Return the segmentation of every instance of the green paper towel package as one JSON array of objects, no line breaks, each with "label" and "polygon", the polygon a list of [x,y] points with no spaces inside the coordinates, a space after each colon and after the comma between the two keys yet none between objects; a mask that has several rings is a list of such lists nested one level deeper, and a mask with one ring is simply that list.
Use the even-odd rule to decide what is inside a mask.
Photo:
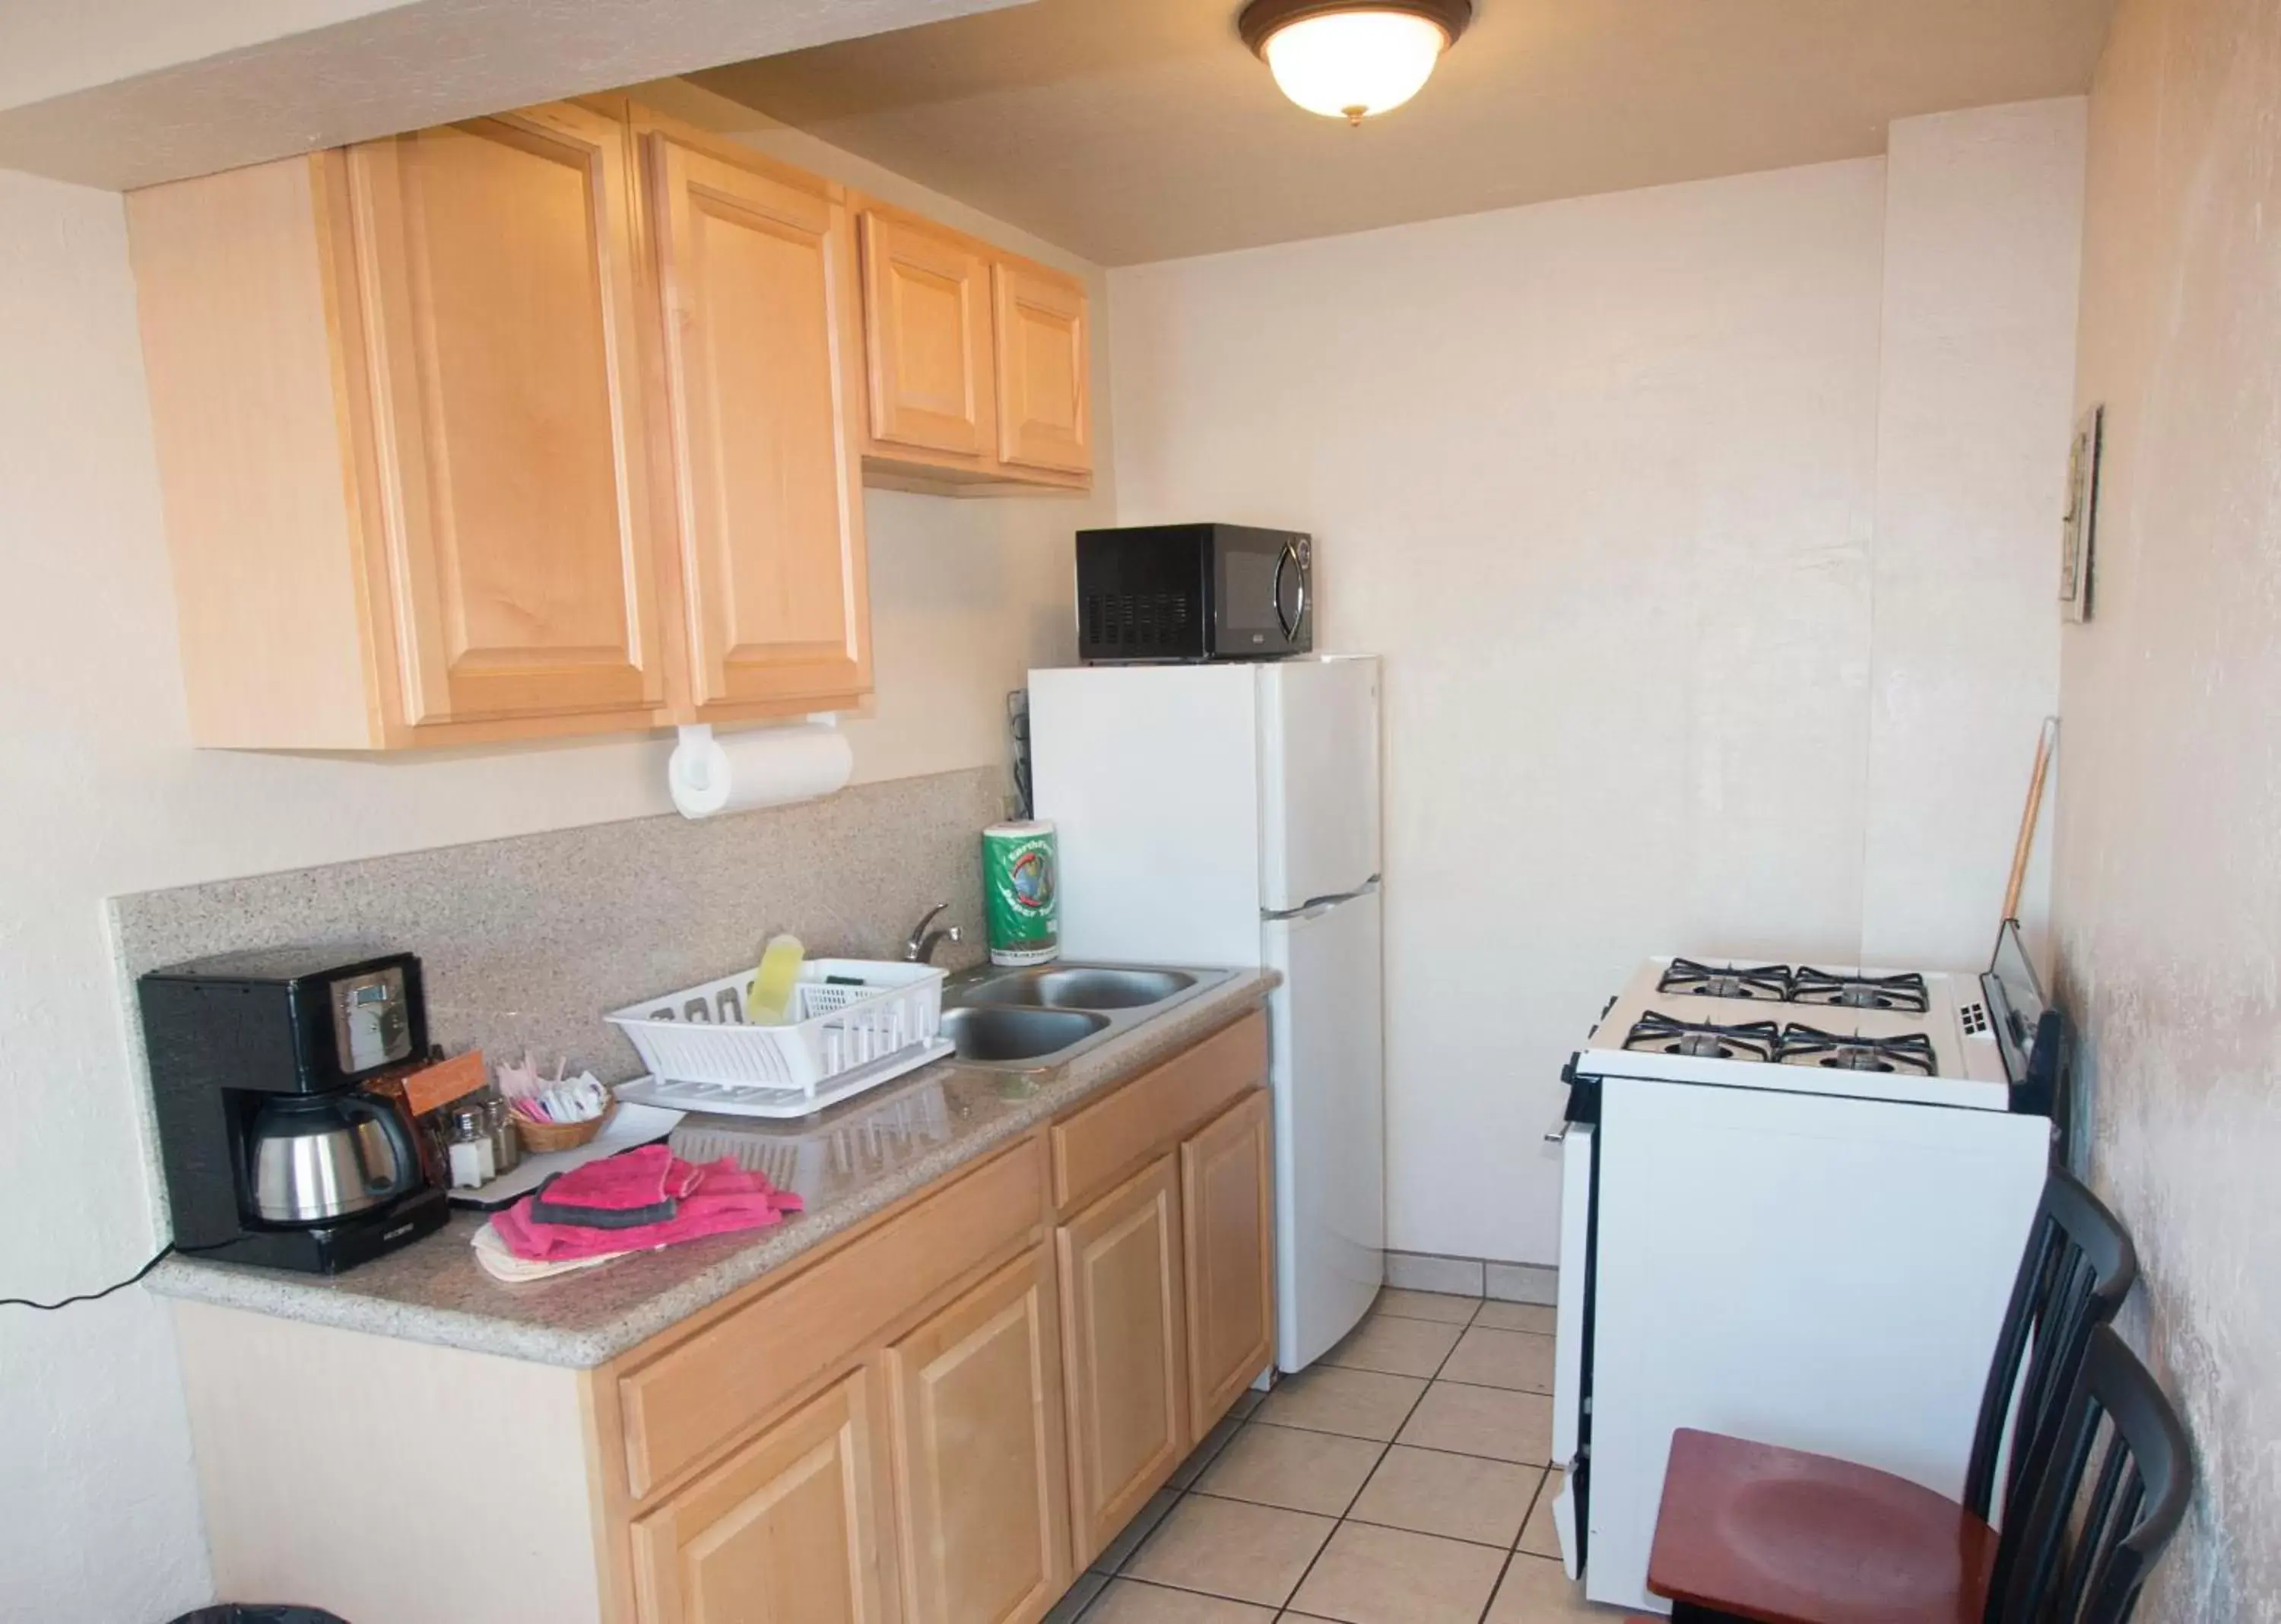
[{"label": "green paper towel package", "polygon": [[1054,825],[1048,820],[996,824],[982,831],[982,853],[990,958],[995,965],[1017,966],[1048,963],[1059,955],[1057,914],[1057,866]]}]

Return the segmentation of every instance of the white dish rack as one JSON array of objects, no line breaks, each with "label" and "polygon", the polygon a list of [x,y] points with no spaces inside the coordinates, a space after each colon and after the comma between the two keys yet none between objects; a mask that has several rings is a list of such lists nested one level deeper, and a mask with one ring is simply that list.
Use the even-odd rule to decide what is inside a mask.
[{"label": "white dish rack", "polygon": [[804,963],[794,986],[793,1019],[775,1026],[746,1024],[744,1002],[754,972],[746,970],[613,1012],[606,1017],[631,1040],[651,1076],[617,1086],[619,1097],[677,1110],[779,1118],[804,1117],[948,1055],[953,1047],[940,1033],[941,993],[947,972],[932,965],[823,958]]}]

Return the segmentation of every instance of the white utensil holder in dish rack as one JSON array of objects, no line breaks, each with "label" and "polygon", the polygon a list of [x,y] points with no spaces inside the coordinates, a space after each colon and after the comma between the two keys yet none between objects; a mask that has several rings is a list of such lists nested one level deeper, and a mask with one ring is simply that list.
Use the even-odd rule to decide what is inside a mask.
[{"label": "white utensil holder in dish rack", "polygon": [[947,1055],[952,1047],[940,1034],[941,993],[947,972],[932,965],[823,958],[804,963],[793,990],[793,1019],[773,1026],[746,1024],[744,1003],[754,972],[748,970],[609,1013],[606,1017],[631,1040],[651,1076],[617,1086],[620,1097],[681,1110],[778,1117],[805,1116]]}]

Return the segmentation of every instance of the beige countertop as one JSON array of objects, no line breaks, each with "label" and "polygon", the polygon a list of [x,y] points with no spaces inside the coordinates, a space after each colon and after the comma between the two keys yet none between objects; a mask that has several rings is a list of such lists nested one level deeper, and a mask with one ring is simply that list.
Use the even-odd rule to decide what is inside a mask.
[{"label": "beige countertop", "polygon": [[880,1210],[1198,1040],[1265,998],[1277,978],[1272,971],[1242,971],[1043,1074],[938,1063],[800,1125],[773,1125],[714,1117],[684,1123],[734,1137],[773,1137],[809,1146],[833,1140],[832,1153],[798,1156],[799,1172],[776,1179],[804,1197],[807,1211],[768,1230],[692,1241],[532,1283],[509,1285],[492,1279],[476,1262],[470,1244],[484,1217],[460,1211],[438,1234],[334,1278],[180,1257],[167,1259],[147,1281],[160,1295],[550,1365],[584,1368],[607,1362]]}]

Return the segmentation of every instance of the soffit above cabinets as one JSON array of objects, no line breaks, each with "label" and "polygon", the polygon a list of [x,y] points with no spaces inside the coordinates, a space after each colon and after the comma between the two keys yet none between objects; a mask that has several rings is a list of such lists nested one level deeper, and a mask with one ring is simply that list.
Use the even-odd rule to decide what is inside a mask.
[{"label": "soffit above cabinets", "polygon": [[19,4],[0,24],[0,166],[123,190],[682,73],[689,69],[943,19],[1021,0],[240,0],[235,4],[182,5],[174,0],[82,0],[72,4]]},{"label": "soffit above cabinets", "polygon": [[2086,91],[2114,4],[2107,0],[1480,0],[1474,21],[1414,102],[1356,129],[1290,104],[1235,35],[1236,0],[1037,0],[1034,4],[739,64],[695,75],[704,85],[1103,265],[1187,256],[1534,202],[1882,153],[1888,123],[1907,115]]}]

